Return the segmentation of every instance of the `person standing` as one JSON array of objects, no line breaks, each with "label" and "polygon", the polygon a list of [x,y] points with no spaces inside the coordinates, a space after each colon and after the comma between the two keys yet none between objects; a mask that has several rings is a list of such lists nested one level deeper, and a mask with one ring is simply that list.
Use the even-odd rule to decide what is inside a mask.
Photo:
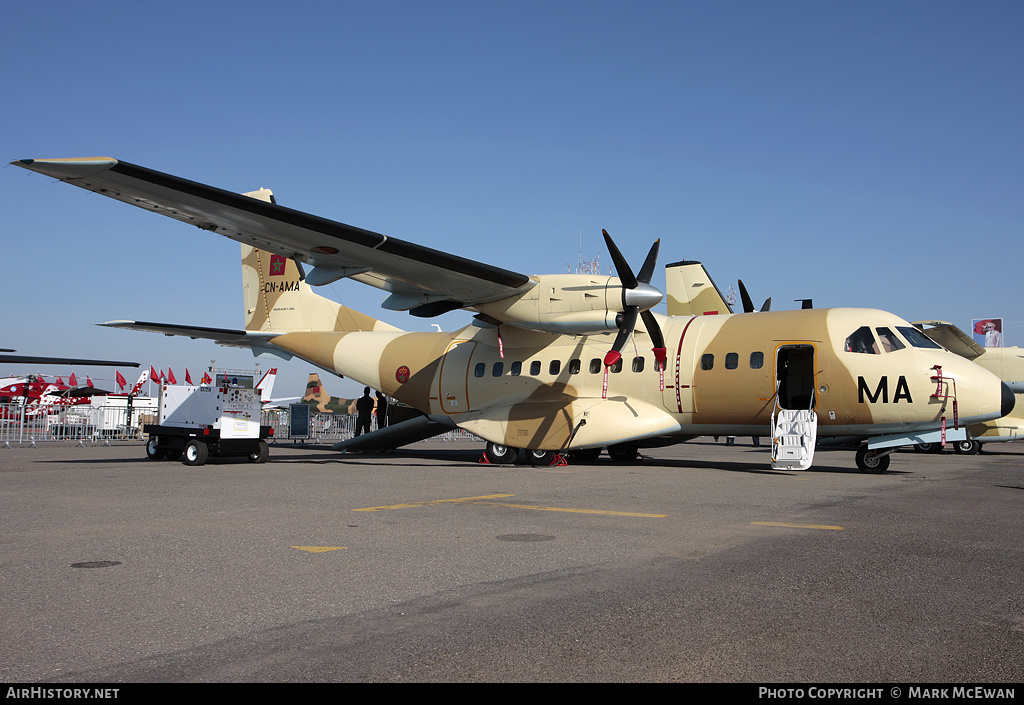
[{"label": "person standing", "polygon": [[387,421],[388,401],[386,397],[382,392],[378,391],[376,394],[376,417],[378,430],[387,426]]},{"label": "person standing", "polygon": [[355,436],[361,435],[364,431],[370,433],[370,427],[374,406],[374,400],[370,396],[370,388],[365,386],[363,396],[358,399],[356,403],[357,416]]}]

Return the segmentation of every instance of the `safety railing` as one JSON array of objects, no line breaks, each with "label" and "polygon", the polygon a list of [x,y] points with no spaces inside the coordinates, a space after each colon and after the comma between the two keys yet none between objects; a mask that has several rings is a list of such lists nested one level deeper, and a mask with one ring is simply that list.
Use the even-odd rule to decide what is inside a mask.
[{"label": "safety railing", "polygon": [[[138,399],[130,410],[125,404],[97,406],[87,405],[26,405],[10,403],[0,404],[0,447],[56,441],[76,441],[83,445],[87,443],[108,443],[112,441],[141,441],[147,436],[142,431],[143,425],[157,423],[155,405],[149,405],[142,399]],[[292,439],[289,433],[288,412],[284,410],[263,410],[261,424],[273,427],[273,440],[312,443],[332,443],[355,436],[355,416],[317,412],[310,414],[309,435]],[[441,442],[469,441],[480,440],[475,436],[459,428],[427,440]],[[376,428],[375,420],[371,429]]]}]

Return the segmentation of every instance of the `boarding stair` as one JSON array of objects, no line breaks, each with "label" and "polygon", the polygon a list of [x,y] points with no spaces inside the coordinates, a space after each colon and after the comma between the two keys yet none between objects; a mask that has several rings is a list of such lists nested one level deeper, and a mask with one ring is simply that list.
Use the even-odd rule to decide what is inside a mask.
[{"label": "boarding stair", "polygon": [[771,466],[775,469],[803,470],[811,467],[816,441],[817,417],[813,409],[784,409],[776,405],[772,415],[772,451]]}]

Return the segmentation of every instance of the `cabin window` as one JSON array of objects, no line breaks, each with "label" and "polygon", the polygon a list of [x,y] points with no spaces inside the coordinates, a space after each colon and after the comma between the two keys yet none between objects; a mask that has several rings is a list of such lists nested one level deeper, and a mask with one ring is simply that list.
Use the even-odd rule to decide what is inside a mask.
[{"label": "cabin window", "polygon": [[522,367],[522,361],[515,361],[511,364],[510,371],[511,376],[517,376],[521,375]]},{"label": "cabin window", "polygon": [[749,365],[751,369],[762,369],[764,362],[764,356],[763,352],[753,352],[750,356],[750,360]]},{"label": "cabin window", "polygon": [[492,376],[496,377],[500,377],[503,372],[503,362],[494,362],[492,369]]},{"label": "cabin window", "polygon": [[580,373],[581,369],[581,363],[580,359],[571,359],[569,362],[569,374],[576,374]]},{"label": "cabin window", "polygon": [[643,371],[645,366],[645,359],[642,357],[634,357],[632,363],[632,370],[635,374]]},{"label": "cabin window", "polygon": [[622,368],[622,358],[619,358],[614,364],[609,367],[611,373],[617,373],[621,372]]},{"label": "cabin window", "polygon": [[893,332],[888,327],[878,327],[875,330],[884,352],[889,352],[903,349],[906,347]]},{"label": "cabin window", "polygon": [[712,370],[714,363],[714,354],[705,354],[701,356],[700,365],[700,369],[705,371]]},{"label": "cabin window", "polygon": [[602,366],[602,360],[598,358],[594,358],[590,361],[589,370],[591,374],[597,374],[601,372]]},{"label": "cabin window", "polygon": [[910,326],[905,327],[897,325],[897,329],[913,347],[922,348],[936,348],[941,349],[941,346],[929,338],[917,328]]},{"label": "cabin window", "polygon": [[738,365],[738,353],[731,352],[726,355],[725,360],[725,369],[737,369]]},{"label": "cabin window", "polygon": [[875,342],[869,327],[862,326],[849,336],[845,342],[844,350],[850,352],[866,354],[878,354],[878,348]]},{"label": "cabin window", "polygon": [[479,378],[484,376],[486,371],[486,367],[485,363],[478,363],[475,367],[474,372],[474,376]]},{"label": "cabin window", "polygon": [[557,375],[560,370],[560,360],[552,360],[549,364],[549,375]]},{"label": "cabin window", "polygon": [[536,376],[540,374],[541,370],[541,362],[536,360],[532,362],[531,361],[530,372],[531,375]]}]

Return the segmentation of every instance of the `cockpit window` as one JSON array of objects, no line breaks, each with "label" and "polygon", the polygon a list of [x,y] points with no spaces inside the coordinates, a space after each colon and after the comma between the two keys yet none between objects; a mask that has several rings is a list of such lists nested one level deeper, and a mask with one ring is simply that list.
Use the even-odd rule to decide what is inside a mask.
[{"label": "cockpit window", "polygon": [[912,346],[919,348],[923,348],[942,349],[940,345],[936,343],[915,327],[909,326],[897,326],[897,330],[903,335]]},{"label": "cockpit window", "polygon": [[877,327],[875,331],[881,344],[883,352],[889,352],[903,349],[906,347],[894,333],[887,327]]},{"label": "cockpit window", "polygon": [[858,329],[846,339],[844,350],[851,352],[869,354],[878,354],[879,350],[875,342],[869,327],[863,326]]}]

